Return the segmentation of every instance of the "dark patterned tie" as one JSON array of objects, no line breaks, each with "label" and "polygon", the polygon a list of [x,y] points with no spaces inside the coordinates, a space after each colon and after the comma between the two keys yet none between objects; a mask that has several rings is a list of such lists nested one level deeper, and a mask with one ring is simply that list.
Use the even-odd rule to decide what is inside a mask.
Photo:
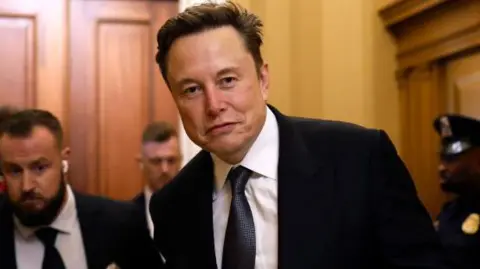
[{"label": "dark patterned tie", "polygon": [[58,231],[52,228],[43,228],[35,232],[35,234],[44,245],[45,251],[42,265],[42,269],[64,269],[66,268],[60,255],[60,254],[55,246],[56,236],[57,238]]},{"label": "dark patterned tie", "polygon": [[226,181],[230,181],[232,189],[232,199],[224,243],[222,265],[222,269],[254,269],[255,265],[256,249],[255,228],[252,213],[245,194],[245,186],[252,172],[245,167],[239,166],[229,171]]}]

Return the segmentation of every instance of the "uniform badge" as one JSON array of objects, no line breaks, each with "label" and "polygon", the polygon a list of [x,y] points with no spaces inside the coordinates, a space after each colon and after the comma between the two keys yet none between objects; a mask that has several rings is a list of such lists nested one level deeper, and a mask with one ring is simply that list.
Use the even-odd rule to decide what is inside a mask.
[{"label": "uniform badge", "polygon": [[449,120],[448,121],[448,117],[445,116],[440,119],[440,123],[441,137],[448,137],[452,136],[452,132]]},{"label": "uniform badge", "polygon": [[436,231],[440,230],[439,229],[440,224],[439,220],[435,220],[437,221],[434,221],[433,225]]},{"label": "uniform badge", "polygon": [[476,213],[472,213],[466,218],[462,225],[462,230],[465,234],[472,235],[478,232],[478,231],[480,224],[480,215]]}]

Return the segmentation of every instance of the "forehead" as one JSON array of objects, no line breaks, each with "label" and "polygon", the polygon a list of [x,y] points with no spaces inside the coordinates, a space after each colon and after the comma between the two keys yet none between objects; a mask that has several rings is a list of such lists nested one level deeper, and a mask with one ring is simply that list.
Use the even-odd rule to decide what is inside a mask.
[{"label": "forehead", "polygon": [[225,26],[208,30],[185,36],[178,39],[171,46],[167,60],[169,76],[173,81],[183,79],[182,75],[194,75],[199,72],[204,71],[216,72],[221,69],[228,67],[233,64],[238,64],[243,61],[251,61],[253,64],[253,59],[250,55],[241,36],[236,29],[230,26]]},{"label": "forehead", "polygon": [[41,156],[45,156],[53,153],[57,151],[58,147],[54,135],[47,129],[43,127],[34,127],[31,134],[25,137],[12,137],[7,134],[3,135],[0,139],[0,154],[3,159],[9,159],[13,160],[27,158],[33,158]]},{"label": "forehead", "polygon": [[148,142],[143,144],[142,149],[143,147],[143,152],[147,157],[164,156],[169,155],[167,156],[175,155],[175,156],[179,154],[178,139],[175,137],[171,137],[170,139],[164,142],[158,143],[160,142]]}]

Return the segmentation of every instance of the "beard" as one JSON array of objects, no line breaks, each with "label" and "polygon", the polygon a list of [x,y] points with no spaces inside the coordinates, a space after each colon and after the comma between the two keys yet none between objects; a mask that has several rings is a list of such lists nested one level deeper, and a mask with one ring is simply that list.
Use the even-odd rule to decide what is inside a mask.
[{"label": "beard", "polygon": [[449,174],[445,173],[440,175],[444,180],[441,186],[442,190],[448,192],[457,194],[463,196],[476,196],[480,195],[480,172],[471,171],[467,169],[462,169],[464,170],[458,172],[454,174]]},{"label": "beard", "polygon": [[[17,203],[10,201],[10,205],[12,206],[14,214],[24,226],[28,227],[32,227],[45,226],[50,224],[54,221],[62,207],[63,203],[66,193],[66,184],[64,180],[62,174],[60,185],[58,190],[54,197],[50,199],[43,198],[45,201],[45,207],[41,210],[36,212],[27,210],[23,208]],[[24,194],[31,196],[36,194]]]}]

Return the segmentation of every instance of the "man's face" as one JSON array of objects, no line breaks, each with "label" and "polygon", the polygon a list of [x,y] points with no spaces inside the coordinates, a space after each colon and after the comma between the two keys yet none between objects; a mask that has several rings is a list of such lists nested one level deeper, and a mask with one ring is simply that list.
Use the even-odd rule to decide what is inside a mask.
[{"label": "man's face", "polygon": [[63,182],[61,168],[62,153],[53,134],[47,129],[43,127],[34,127],[31,134],[26,137],[12,137],[6,134],[0,138],[1,169],[4,174],[7,187],[7,194],[17,216],[26,226],[33,226],[50,223],[56,215],[63,201],[65,183]]},{"label": "man's face", "polygon": [[480,149],[473,149],[452,159],[443,159],[439,167],[439,171],[441,178],[441,186],[444,191],[460,194],[467,194],[471,192],[476,193],[480,192]]},{"label": "man's face", "polygon": [[148,142],[143,145],[142,151],[141,163],[143,167],[143,172],[148,184],[152,191],[156,191],[162,187],[176,175],[180,169],[181,159],[177,137],[172,137],[166,141],[161,143],[157,142]]},{"label": "man's face", "polygon": [[246,48],[244,41],[234,27],[226,26],[205,31],[180,38],[172,44],[167,59],[168,81],[187,134],[194,143],[207,150],[230,162],[238,162],[246,153],[263,126],[265,118],[269,76],[267,66],[263,65],[258,73],[253,58]]}]

